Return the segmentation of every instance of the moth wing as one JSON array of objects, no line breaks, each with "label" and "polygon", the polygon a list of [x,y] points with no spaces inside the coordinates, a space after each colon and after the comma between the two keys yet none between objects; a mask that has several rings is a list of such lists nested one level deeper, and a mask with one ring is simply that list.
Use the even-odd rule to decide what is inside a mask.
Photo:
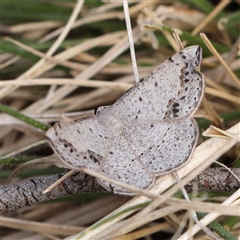
[{"label": "moth wing", "polygon": [[202,57],[202,49],[198,46],[191,46],[175,54],[161,65],[149,75],[145,77],[137,83],[131,88],[119,99],[111,106],[111,112],[117,117],[127,119],[138,119],[145,120],[150,119],[154,120],[167,118],[168,119],[182,118],[192,116],[197,109],[203,96],[204,80],[203,75],[196,70],[200,65]]},{"label": "moth wing", "polygon": [[46,138],[55,152],[60,158],[64,164],[65,164],[71,169],[77,169],[81,167],[85,167],[91,169],[97,170],[99,168],[103,158],[106,141],[106,131],[105,127],[101,125],[96,117],[90,117],[76,120],[66,123],[58,123],[48,130],[46,134]]},{"label": "moth wing", "polygon": [[156,176],[160,176],[177,169],[189,159],[194,149],[197,142],[198,136],[198,127],[196,121],[193,119],[185,119],[187,120],[169,121],[165,120],[161,121],[150,121],[138,122],[134,121],[126,123],[123,127],[124,134],[131,148],[140,159],[144,165],[148,168],[150,172]]},{"label": "moth wing", "polygon": [[[118,129],[114,129],[111,133],[111,137],[108,142],[106,146],[106,150],[104,158],[105,160],[101,167],[100,173],[109,177],[113,179],[130,185],[138,188],[145,189],[149,188],[154,182],[155,178],[149,171],[141,161],[140,162],[138,157],[124,137],[122,132]],[[98,179],[99,183],[111,192],[111,190],[115,193],[128,195],[132,195],[128,191],[122,188],[108,182],[104,180]]]}]

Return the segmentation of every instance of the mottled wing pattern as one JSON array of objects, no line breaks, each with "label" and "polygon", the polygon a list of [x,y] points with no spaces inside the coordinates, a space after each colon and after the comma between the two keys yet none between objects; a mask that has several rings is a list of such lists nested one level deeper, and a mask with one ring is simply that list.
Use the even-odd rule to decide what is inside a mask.
[{"label": "mottled wing pattern", "polygon": [[78,169],[81,167],[85,167],[91,169],[98,170],[103,159],[106,143],[106,129],[102,125],[98,123],[98,119],[95,117],[83,118],[85,119],[74,120],[73,122],[63,123],[58,123],[48,130],[46,134],[47,139],[57,155],[59,156],[62,161],[72,169]]},{"label": "mottled wing pattern", "polygon": [[[145,189],[152,185],[155,179],[145,165],[141,162],[139,158],[135,152],[124,137],[119,129],[112,129],[110,138],[109,139],[109,143],[107,143],[106,150],[104,157],[104,161],[101,167],[100,173],[109,177],[113,179],[130,185],[136,187],[140,188]],[[129,192],[124,189],[119,187],[98,178],[99,183],[107,189],[116,193],[129,194]]]},{"label": "mottled wing pattern", "polygon": [[[170,99],[168,105],[168,110],[166,113],[165,118],[169,119],[184,118],[193,116],[197,110],[202,99],[204,94],[204,86],[205,88],[204,78],[203,74],[196,70],[200,69],[200,65],[202,58],[202,49],[198,46],[194,46],[183,49],[179,53],[179,57],[185,60],[183,69],[181,69],[180,82],[181,87],[176,96]],[[169,61],[175,62],[175,60],[170,57]]]},{"label": "mottled wing pattern", "polygon": [[139,82],[137,83],[130,89],[119,99],[115,103],[111,108],[114,115],[122,119],[131,119],[150,120],[165,119],[182,118],[192,116],[196,110],[202,98],[203,94],[204,83],[203,75],[199,72],[196,69],[200,66],[202,50],[199,46],[191,46],[175,54],[161,65],[149,75],[145,77]]},{"label": "mottled wing pattern", "polygon": [[169,172],[175,170],[188,160],[196,144],[198,137],[198,127],[194,119],[187,119],[183,121],[169,121],[165,120],[153,121],[141,121],[143,122],[130,121],[123,125],[123,129],[124,135],[132,149],[135,153],[140,159],[143,164],[149,169],[151,173],[157,176],[168,173]]}]

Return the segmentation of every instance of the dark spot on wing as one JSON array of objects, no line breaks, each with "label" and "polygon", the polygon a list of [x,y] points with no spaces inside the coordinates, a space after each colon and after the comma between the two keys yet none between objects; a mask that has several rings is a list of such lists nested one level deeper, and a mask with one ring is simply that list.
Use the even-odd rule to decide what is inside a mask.
[{"label": "dark spot on wing", "polygon": [[175,62],[174,61],[171,56],[168,60],[171,62]]},{"label": "dark spot on wing", "polygon": [[183,96],[179,99],[182,100],[186,99],[185,98],[185,96]]},{"label": "dark spot on wing", "polygon": [[175,108],[179,106],[181,104],[177,103],[174,103],[172,106]]},{"label": "dark spot on wing", "polygon": [[93,163],[99,163],[98,159],[93,155],[92,156],[90,153],[89,158],[95,162]]},{"label": "dark spot on wing", "polygon": [[157,81],[156,83],[155,81],[154,86],[157,87],[158,85]]},{"label": "dark spot on wing", "polygon": [[173,113],[178,113],[179,111],[179,109],[173,108],[172,112],[173,110]]},{"label": "dark spot on wing", "polygon": [[142,99],[143,98],[139,97],[139,101],[142,101]]}]

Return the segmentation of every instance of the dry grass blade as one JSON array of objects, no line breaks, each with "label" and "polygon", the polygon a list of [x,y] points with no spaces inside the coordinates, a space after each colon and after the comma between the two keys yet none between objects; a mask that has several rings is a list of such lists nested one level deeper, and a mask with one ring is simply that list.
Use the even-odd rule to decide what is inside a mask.
[{"label": "dry grass blade", "polygon": [[[237,191],[230,197],[225,201],[221,204],[224,206],[228,206],[235,205],[239,206],[240,202],[239,196],[240,192],[240,189]],[[183,239],[188,238],[192,236],[197,233],[197,232],[201,230],[198,225],[194,225],[193,227],[186,232],[181,236],[180,235],[179,239]],[[211,213],[213,214],[209,214],[203,218],[200,222],[205,225],[209,224],[211,222],[218,217],[219,217],[220,214],[216,213]],[[234,201],[237,199],[238,199],[238,201]]]},{"label": "dry grass blade", "polygon": [[200,35],[209,49],[214,55],[215,56],[216,56],[219,61],[220,61],[227,71],[231,76],[238,86],[239,88],[240,86],[240,82],[239,80],[228,65],[226,63],[220,55],[216,50],[209,40],[205,34],[201,33]]},{"label": "dry grass blade", "polygon": [[120,91],[126,91],[133,85],[131,84],[125,83],[111,82],[96,80],[90,80],[92,81],[80,79],[79,80],[65,79],[67,78],[61,79],[56,79],[50,78],[48,79],[36,79],[20,80],[16,81],[14,80],[10,80],[4,81],[0,87],[1,88],[5,87],[6,86],[24,86],[45,85],[59,85],[78,86],[87,87],[98,88],[102,88],[115,90]]},{"label": "dry grass blade", "polygon": [[239,105],[239,96],[235,96],[231,94],[226,93],[221,91],[218,91],[218,90],[207,87],[206,89],[206,93],[211,94],[213,96],[215,96],[229,101],[235,103]]},{"label": "dry grass blade", "polygon": [[46,233],[59,235],[66,236],[71,235],[83,230],[85,228],[78,227],[74,227],[68,226],[64,227],[60,225],[56,225],[47,223],[43,223],[35,222],[30,221],[13,219],[6,217],[1,216],[0,218],[1,222],[1,226],[9,227],[11,228],[24,230],[37,232],[41,233]]},{"label": "dry grass blade", "polygon": [[133,70],[135,78],[135,79],[136,84],[139,80],[139,75],[136,60],[134,45],[132,30],[130,17],[129,12],[128,4],[127,0],[123,0],[123,5],[125,16],[126,26],[128,34],[129,42],[130,51],[132,63],[133,66]]},{"label": "dry grass blade", "polygon": [[129,234],[123,235],[121,237],[111,238],[111,240],[125,240],[136,239],[147,236],[151,234],[168,228],[171,225],[168,223],[161,223],[163,224],[158,224],[154,226],[147,227],[140,230],[138,230]]},{"label": "dry grass blade", "polygon": [[200,23],[202,24],[200,24],[192,31],[192,35],[195,35],[201,31],[215,16],[228,5],[231,1],[229,1],[223,0],[225,1],[220,1],[220,2],[217,7],[215,7],[213,11],[205,18],[203,22]]}]

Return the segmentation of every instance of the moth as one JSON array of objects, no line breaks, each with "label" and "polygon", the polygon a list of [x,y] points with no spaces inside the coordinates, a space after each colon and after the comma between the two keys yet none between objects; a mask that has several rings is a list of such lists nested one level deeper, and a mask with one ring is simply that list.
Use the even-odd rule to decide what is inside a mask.
[{"label": "moth", "polygon": [[[199,72],[202,56],[202,50],[200,46],[192,46],[183,49],[171,57],[163,63],[149,75],[145,77],[133,86],[111,106],[98,108],[95,116],[76,120],[66,123],[57,123],[47,131],[46,138],[54,151],[62,162],[70,169],[88,168],[118,181],[143,189],[148,189],[153,185],[156,177],[173,171],[180,167],[188,161],[196,145],[198,137],[198,127],[193,117],[203,97],[205,84],[203,74]],[[98,178],[99,183],[108,190],[120,194],[131,194],[127,190]]]}]

